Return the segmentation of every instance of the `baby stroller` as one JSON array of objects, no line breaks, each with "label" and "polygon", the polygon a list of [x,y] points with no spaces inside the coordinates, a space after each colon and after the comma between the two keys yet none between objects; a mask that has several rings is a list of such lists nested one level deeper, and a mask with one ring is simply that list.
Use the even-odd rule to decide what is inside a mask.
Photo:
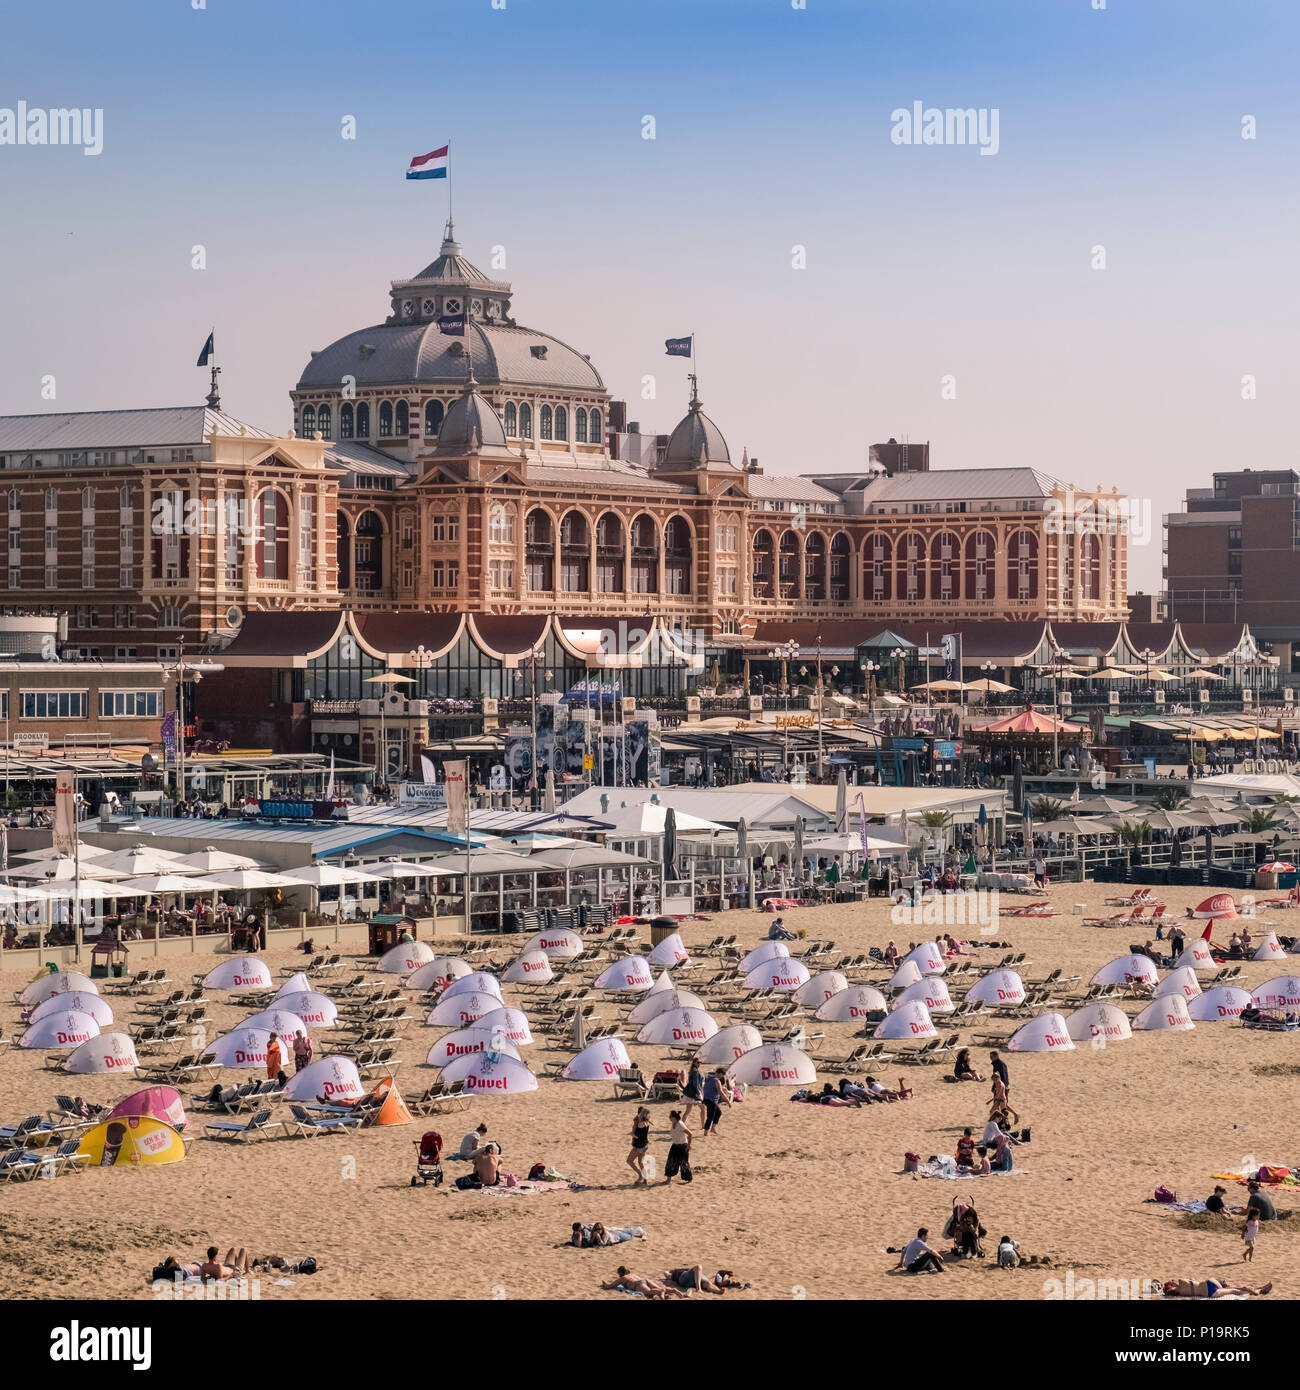
[{"label": "baby stroller", "polygon": [[442,1185],[444,1175],[440,1159],[443,1143],[441,1135],[433,1131],[428,1131],[417,1142],[417,1160],[416,1173],[411,1179],[410,1185],[414,1187],[421,1183],[427,1186],[431,1180],[435,1186]]}]

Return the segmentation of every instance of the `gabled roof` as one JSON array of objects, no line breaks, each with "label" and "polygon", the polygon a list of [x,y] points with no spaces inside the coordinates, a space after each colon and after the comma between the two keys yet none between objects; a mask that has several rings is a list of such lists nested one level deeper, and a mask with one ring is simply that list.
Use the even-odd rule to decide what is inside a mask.
[{"label": "gabled roof", "polygon": [[977,500],[1046,498],[1065,485],[1034,467],[955,469],[882,475],[864,491],[869,506],[882,502],[916,502],[936,500]]},{"label": "gabled roof", "polygon": [[205,444],[209,434],[248,435],[269,440],[278,436],[203,405],[68,413],[64,412],[0,417],[0,452],[21,452],[136,447],[143,448],[195,446]]}]

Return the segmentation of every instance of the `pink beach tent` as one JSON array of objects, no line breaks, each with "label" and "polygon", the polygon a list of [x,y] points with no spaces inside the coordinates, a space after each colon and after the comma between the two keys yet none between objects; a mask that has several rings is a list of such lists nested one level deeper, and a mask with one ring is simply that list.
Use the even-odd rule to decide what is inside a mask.
[{"label": "pink beach tent", "polygon": [[137,1091],[126,1097],[114,1107],[106,1118],[110,1119],[144,1116],[159,1120],[179,1131],[185,1129],[186,1119],[182,1097],[175,1089],[163,1086],[153,1086]]}]

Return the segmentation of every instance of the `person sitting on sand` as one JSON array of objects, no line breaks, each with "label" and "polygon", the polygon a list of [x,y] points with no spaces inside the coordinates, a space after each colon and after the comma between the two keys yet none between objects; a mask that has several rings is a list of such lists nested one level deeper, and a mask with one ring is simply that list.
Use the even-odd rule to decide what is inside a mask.
[{"label": "person sitting on sand", "polygon": [[608,1291],[617,1290],[640,1294],[653,1301],[665,1301],[671,1298],[681,1298],[686,1296],[675,1288],[670,1288],[661,1281],[631,1273],[625,1266],[619,1266],[614,1280],[600,1285],[600,1289]]},{"label": "person sitting on sand", "polygon": [[987,1176],[991,1174],[991,1167],[987,1148],[980,1144],[976,1149],[976,1154],[971,1167],[971,1176]]},{"label": "person sitting on sand", "polygon": [[1226,1219],[1228,1215],[1228,1209],[1224,1200],[1227,1189],[1220,1185],[1215,1185],[1212,1195],[1205,1200],[1205,1209]]},{"label": "person sitting on sand", "polygon": [[969,1168],[973,1166],[975,1143],[971,1128],[966,1127],[957,1142],[955,1155],[958,1166]]},{"label": "person sitting on sand", "polygon": [[470,1155],[474,1168],[474,1173],[481,1187],[499,1186],[501,1154],[499,1146],[490,1142],[485,1146],[476,1150]]},{"label": "person sitting on sand", "polygon": [[898,952],[894,941],[890,939],[884,949],[883,956],[885,964],[892,969],[897,969],[899,958]]},{"label": "person sitting on sand", "polygon": [[1259,1287],[1228,1285],[1214,1279],[1195,1280],[1186,1278],[1178,1278],[1163,1282],[1162,1289],[1165,1297],[1205,1298],[1210,1299],[1229,1297],[1263,1296],[1269,1293],[1273,1287],[1271,1282]]},{"label": "person sitting on sand", "polygon": [[488,1126],[484,1123],[480,1123],[475,1129],[469,1132],[463,1137],[456,1157],[468,1160],[476,1149],[481,1148],[487,1142]]},{"label": "person sitting on sand", "polygon": [[919,1273],[930,1269],[939,1273],[944,1272],[943,1259],[927,1244],[928,1229],[923,1227],[918,1229],[916,1237],[907,1244],[901,1253],[898,1267],[906,1269],[910,1273]]},{"label": "person sitting on sand", "polygon": [[959,1081],[969,1081],[982,1082],[985,1078],[974,1070],[969,1048],[964,1048],[959,1051],[954,1066],[954,1077]]},{"label": "person sitting on sand", "polygon": [[1251,1179],[1247,1184],[1249,1195],[1246,1207],[1246,1216],[1256,1215],[1260,1221],[1272,1221],[1277,1219],[1277,1213],[1271,1197],[1262,1191],[1258,1181]]}]

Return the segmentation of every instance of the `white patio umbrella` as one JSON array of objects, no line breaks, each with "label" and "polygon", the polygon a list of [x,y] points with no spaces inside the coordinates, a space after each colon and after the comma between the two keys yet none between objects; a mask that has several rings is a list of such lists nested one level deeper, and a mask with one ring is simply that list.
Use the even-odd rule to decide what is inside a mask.
[{"label": "white patio umbrella", "polygon": [[[82,841],[79,850],[79,856],[82,861],[103,857],[113,852],[105,848]],[[50,857],[50,851],[48,847],[17,852],[10,856],[12,860],[19,861],[37,860]]]},{"label": "white patio umbrella", "polygon": [[254,891],[297,886],[296,881],[288,878],[283,873],[267,871],[259,869],[236,869],[206,876],[210,885],[220,891]]},{"label": "white patio umbrella", "polygon": [[283,870],[280,877],[287,882],[285,886],[302,885],[315,887],[334,886],[372,882],[374,876],[358,869],[327,862],[319,862],[299,869]]},{"label": "white patio umbrella", "polygon": [[124,872],[128,877],[172,872],[177,873],[192,872],[185,867],[184,856],[178,853],[141,844],[137,844],[126,849],[111,853],[93,862],[101,868]]},{"label": "white patio umbrella", "polygon": [[201,850],[186,853],[181,857],[186,869],[201,874],[233,871],[240,869],[269,868],[269,866],[249,857],[220,850],[212,846],[207,846]]},{"label": "white patio umbrella", "polygon": [[48,882],[65,882],[77,879],[94,880],[107,883],[130,878],[131,874],[124,869],[118,869],[104,864],[100,861],[93,861],[79,865],[72,856],[57,856],[14,867],[10,871],[10,877]]},{"label": "white patio umbrella", "polygon": [[201,877],[168,872],[163,872],[124,880],[104,889],[105,896],[133,896],[175,894],[197,894],[217,891],[217,884]]},{"label": "white patio umbrella", "polygon": [[388,859],[377,864],[367,863],[363,865],[365,874],[371,879],[380,880],[414,879],[428,877],[436,877],[441,873],[445,875],[447,871],[416,862]]}]

